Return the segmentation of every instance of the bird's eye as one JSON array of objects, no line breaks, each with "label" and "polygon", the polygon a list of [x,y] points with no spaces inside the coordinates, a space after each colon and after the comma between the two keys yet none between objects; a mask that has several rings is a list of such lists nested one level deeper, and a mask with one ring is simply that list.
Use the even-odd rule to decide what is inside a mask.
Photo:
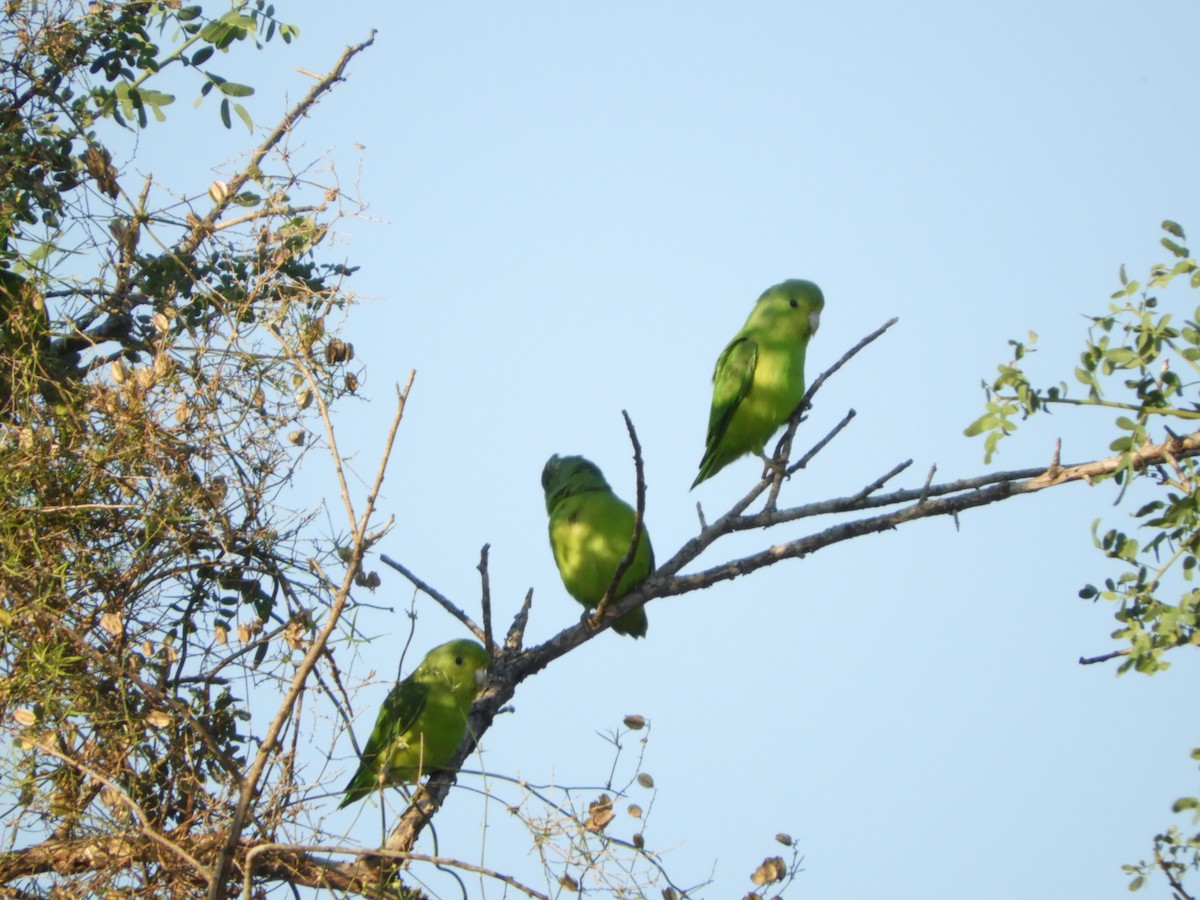
[{"label": "bird's eye", "polygon": [[464,659],[460,656],[456,657],[455,664],[459,666],[463,665],[464,661]]},{"label": "bird's eye", "polygon": [[798,301],[794,298],[789,300],[790,307],[794,309],[798,307]]}]

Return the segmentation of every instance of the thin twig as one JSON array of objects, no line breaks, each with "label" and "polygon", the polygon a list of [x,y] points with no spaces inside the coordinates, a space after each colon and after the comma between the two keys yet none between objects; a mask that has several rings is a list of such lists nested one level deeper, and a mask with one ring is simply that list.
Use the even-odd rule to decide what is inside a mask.
[{"label": "thin twig", "polygon": [[485,632],[460,608],[434,588],[423,581],[404,565],[392,559],[385,554],[380,554],[380,561],[399,572],[414,585],[417,589],[431,598],[462,623],[481,641],[486,640]]},{"label": "thin twig", "polygon": [[481,549],[480,562],[477,568],[481,576],[481,602],[483,621],[483,629],[485,637],[485,647],[490,658],[494,652],[494,640],[492,626],[492,615],[490,591],[490,580],[488,570],[488,558],[490,545],[485,543]]},{"label": "thin twig", "polygon": [[937,466],[934,462],[930,467],[924,484],[922,488],[921,496],[918,501],[919,504],[923,504],[928,497],[928,492],[929,490],[937,470]]},{"label": "thin twig", "polygon": [[601,624],[622,579],[634,560],[644,537],[645,486],[644,469],[640,444],[633,424],[627,411],[621,410],[633,449],[637,489],[634,528],[629,548],[618,564],[603,596],[588,621],[596,628]]},{"label": "thin twig", "polygon": [[839,423],[831,430],[795,463],[786,469],[785,474],[788,478],[797,471],[806,467],[809,462],[835,437],[848,426],[851,421],[856,415],[856,410],[850,409]]},{"label": "thin twig", "polygon": [[790,415],[787,427],[776,445],[772,458],[781,463],[786,461],[790,455],[794,435],[805,410],[811,406],[813,398],[828,379],[863,349],[883,334],[899,320],[894,317],[860,340],[819,376],[809,386],[800,402]]},{"label": "thin twig", "polygon": [[533,588],[529,588],[520,609],[514,618],[507,634],[505,643],[506,649],[515,652],[521,649],[533,597]]},{"label": "thin twig", "polygon": [[1097,656],[1089,657],[1081,656],[1077,662],[1081,665],[1090,665],[1105,662],[1119,657],[1128,655],[1132,652],[1132,648],[1127,647],[1119,650]]}]

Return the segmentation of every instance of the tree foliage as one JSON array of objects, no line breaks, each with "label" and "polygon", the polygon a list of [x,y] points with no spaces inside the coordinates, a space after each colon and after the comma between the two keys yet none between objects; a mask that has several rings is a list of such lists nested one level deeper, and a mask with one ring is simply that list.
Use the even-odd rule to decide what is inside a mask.
[{"label": "tree foliage", "polygon": [[[301,179],[267,157],[278,137],[267,138],[245,170],[176,201],[150,180],[132,185],[103,136],[159,125],[173,97],[154,88],[173,65],[200,75],[200,96],[216,89],[227,124],[230,98],[252,93],[204,67],[214,52],[242,42],[296,34],[263,4],[245,4],[217,18],[171,3],[8,3],[1,41],[0,222],[0,470],[6,502],[0,517],[1,716],[19,727],[2,778],[20,796],[20,813],[8,822],[10,842],[43,849],[0,862],[6,884],[55,870],[74,895],[112,891],[167,895],[161,885],[204,882],[183,837],[226,827],[231,797],[243,787],[252,729],[245,688],[236,684],[286,684],[314,629],[314,610],[328,606],[334,590],[314,572],[321,555],[301,540],[307,515],[288,513],[277,500],[286,491],[311,429],[332,402],[355,389],[351,347],[329,333],[348,302],[341,285],[351,270],[319,259],[318,249],[342,200],[336,189]],[[123,865],[82,866],[74,853],[95,852],[96,840],[129,832],[153,838]],[[285,790],[259,809],[263,831],[289,800]],[[271,766],[286,773],[287,755],[279,752]]]},{"label": "tree foliage", "polygon": [[[1118,670],[1153,674],[1169,668],[1169,652],[1200,644],[1200,590],[1195,587],[1200,546],[1200,469],[1195,458],[1181,452],[1196,435],[1200,416],[1200,306],[1190,307],[1188,290],[1200,288],[1200,267],[1187,249],[1184,227],[1167,219],[1161,243],[1172,259],[1152,266],[1144,283],[1119,270],[1120,288],[1112,294],[1106,312],[1090,317],[1089,331],[1072,378],[1047,387],[1035,387],[1026,369],[1033,342],[1011,341],[1015,356],[988,385],[987,412],[967,429],[967,435],[984,435],[987,458],[992,458],[1001,439],[1017,430],[1018,420],[1066,406],[1082,407],[1111,417],[1111,446],[1119,464],[1093,480],[1112,480],[1118,488],[1118,499],[1136,494],[1137,509],[1129,516],[1133,523],[1107,527],[1098,520],[1093,527],[1094,544],[1116,567],[1117,574],[1081,588],[1080,598],[1112,604],[1118,625],[1112,637],[1128,646],[1093,661],[1121,658]],[[1154,862],[1125,867],[1134,873],[1133,888],[1142,887],[1150,870],[1162,869],[1178,896],[1187,896],[1181,881],[1185,872],[1200,868],[1200,832],[1187,836],[1174,826],[1155,838]],[[1200,810],[1200,800],[1187,796],[1174,803],[1176,813]],[[1152,465],[1147,465],[1147,449],[1164,448]],[[1082,391],[1072,397],[1070,383]]]}]

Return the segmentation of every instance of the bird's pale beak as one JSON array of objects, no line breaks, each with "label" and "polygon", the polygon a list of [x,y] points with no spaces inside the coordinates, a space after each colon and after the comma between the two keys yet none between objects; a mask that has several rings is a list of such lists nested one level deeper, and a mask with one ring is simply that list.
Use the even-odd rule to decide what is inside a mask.
[{"label": "bird's pale beak", "polygon": [[820,312],[818,311],[811,312],[809,317],[810,331],[810,335],[815,334],[819,328],[820,316]]},{"label": "bird's pale beak", "polygon": [[487,680],[487,669],[476,669],[474,675],[477,689],[483,687]]}]

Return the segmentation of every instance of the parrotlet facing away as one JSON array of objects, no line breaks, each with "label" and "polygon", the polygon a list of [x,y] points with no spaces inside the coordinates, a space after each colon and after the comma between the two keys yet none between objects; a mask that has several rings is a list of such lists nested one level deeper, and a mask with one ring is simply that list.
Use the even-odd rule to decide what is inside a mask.
[{"label": "parrotlet facing away", "polygon": [[490,660],[485,648],[475,641],[460,639],[435,647],[412,673],[391,690],[384,702],[363,752],[358,770],[347,786],[339,810],[383,787],[403,783],[415,783],[422,775],[445,765],[454,754],[466,734],[468,712],[482,682]]},{"label": "parrotlet facing away", "polygon": [[805,394],[804,366],[807,343],[817,330],[824,300],[821,290],[811,281],[792,279],[769,288],[759,297],[744,326],[720,354],[713,375],[713,394],[705,451],[693,488],[742,456],[750,453],[763,454],[766,442],[786,422]]},{"label": "parrotlet facing away", "polygon": [[[626,555],[632,542],[636,515],[634,509],[615,495],[597,466],[581,456],[560,457],[555,454],[547,462],[541,475],[549,521],[549,536],[554,557],[567,591],[586,608],[594,609],[602,599],[622,558]],[[644,526],[634,559],[614,591],[613,600],[622,597],[650,575],[655,568],[652,548],[647,530]],[[615,622],[613,631],[636,638],[645,636],[648,622],[644,609],[640,607]]]}]

